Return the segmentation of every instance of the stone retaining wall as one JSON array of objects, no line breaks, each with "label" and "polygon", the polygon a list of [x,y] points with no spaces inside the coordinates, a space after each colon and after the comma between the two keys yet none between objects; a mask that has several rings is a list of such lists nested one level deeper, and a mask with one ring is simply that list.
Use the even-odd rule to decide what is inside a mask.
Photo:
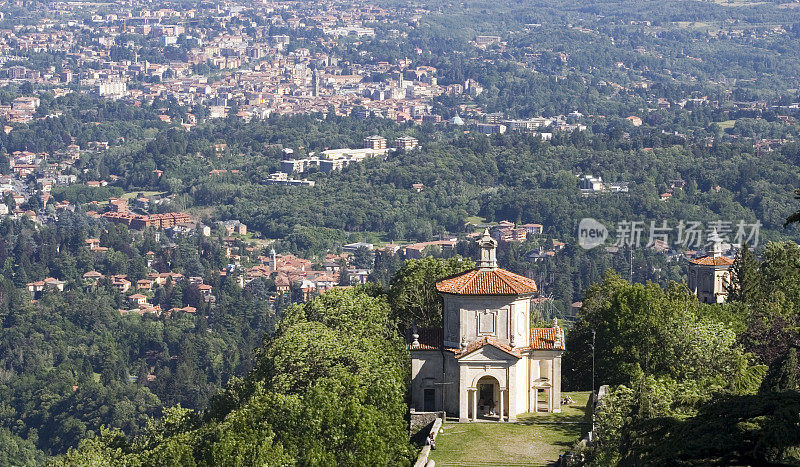
[{"label": "stone retaining wall", "polygon": [[[434,421],[438,418],[445,418],[438,412],[417,412],[412,410],[410,411],[409,434],[413,441],[424,428],[431,426]],[[426,431],[424,436],[427,436],[428,432]]]},{"label": "stone retaining wall", "polygon": [[[431,446],[425,445],[421,450],[417,460],[413,467],[433,467],[434,461],[428,459],[431,450]],[[443,423],[443,418],[436,418],[431,427],[429,431],[422,430],[425,434],[425,438],[431,433],[433,433],[434,438],[434,442]]]}]

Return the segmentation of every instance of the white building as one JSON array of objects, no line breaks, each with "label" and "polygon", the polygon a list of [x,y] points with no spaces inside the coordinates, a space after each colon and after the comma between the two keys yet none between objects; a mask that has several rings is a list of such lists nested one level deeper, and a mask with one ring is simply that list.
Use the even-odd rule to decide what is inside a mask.
[{"label": "white building", "polygon": [[561,357],[565,349],[563,330],[555,324],[553,328],[530,328],[531,300],[538,291],[534,280],[498,268],[495,253],[497,243],[486,230],[479,241],[481,256],[476,269],[442,279],[435,285],[443,298],[443,328],[414,330],[409,345],[412,362],[411,412],[445,411],[452,416],[457,415],[461,421],[484,419],[499,421],[514,421],[519,414],[538,411],[560,412],[561,382]]},{"label": "white building", "polygon": [[401,151],[412,150],[416,148],[419,144],[418,139],[407,135],[399,137],[395,140],[395,145],[396,149]]},{"label": "white building", "polygon": [[270,174],[269,178],[265,179],[263,183],[266,185],[273,185],[296,186],[314,186],[316,182],[312,180],[300,179],[302,180],[297,179],[289,178],[287,173],[280,172],[276,172]]},{"label": "white building", "polygon": [[383,137],[379,135],[373,135],[364,139],[364,148],[367,148],[376,150],[387,149],[387,140]]},{"label": "white building", "polygon": [[696,295],[701,302],[706,303],[722,303],[726,301],[727,297],[727,286],[730,281],[730,269],[734,263],[733,259],[723,256],[720,242],[714,242],[713,248],[711,254],[700,258],[692,259],[690,268],[688,285],[690,290]]},{"label": "white building", "polygon": [[592,175],[585,175],[579,178],[579,186],[582,192],[599,192],[603,190],[604,186],[603,182],[601,177],[595,177]]},{"label": "white building", "polygon": [[108,81],[97,84],[95,87],[95,92],[99,97],[112,98],[119,98],[124,97],[127,93],[127,84],[123,81]]},{"label": "white building", "polygon": [[387,155],[389,151],[385,146],[380,149],[366,148],[354,149],[346,148],[325,150],[321,152],[322,158],[330,160],[349,159],[353,159],[356,161],[361,161],[368,158],[375,157],[382,157]]},{"label": "white building", "polygon": [[506,120],[502,123],[511,131],[516,131],[526,133],[536,132],[538,129],[548,127],[553,123],[553,119],[542,117],[536,117],[525,120]]}]

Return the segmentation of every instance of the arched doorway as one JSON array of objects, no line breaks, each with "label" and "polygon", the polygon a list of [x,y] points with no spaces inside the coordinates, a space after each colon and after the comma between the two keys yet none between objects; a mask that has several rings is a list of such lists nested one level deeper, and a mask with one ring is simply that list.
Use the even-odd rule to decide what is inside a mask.
[{"label": "arched doorway", "polygon": [[475,395],[477,398],[477,418],[489,420],[500,420],[500,405],[501,401],[500,394],[500,386],[498,381],[495,377],[486,375],[480,378],[476,385]]}]

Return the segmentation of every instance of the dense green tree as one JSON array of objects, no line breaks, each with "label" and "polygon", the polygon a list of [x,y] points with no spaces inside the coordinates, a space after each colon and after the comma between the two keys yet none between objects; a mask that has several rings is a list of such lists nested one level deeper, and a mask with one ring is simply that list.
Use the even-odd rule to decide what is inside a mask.
[{"label": "dense green tree", "polygon": [[389,318],[390,308],[385,296],[376,289],[355,288],[330,291],[302,306],[296,305],[288,310],[274,337],[265,341],[256,367],[246,379],[233,381],[213,399],[203,422],[194,412],[179,407],[167,410],[162,418],[149,423],[147,430],[132,441],[119,432],[103,431],[99,437],[90,438],[56,462],[61,465],[83,465],[89,461],[103,466],[116,464],[141,465],[176,463],[183,465],[365,465],[408,465],[412,454],[404,421],[407,361],[404,342],[397,334]]},{"label": "dense green tree", "polygon": [[796,465],[800,460],[800,422],[797,415],[800,411],[800,393],[796,390],[755,395],[719,396],[701,407],[696,415],[686,420],[655,418],[644,421],[633,427],[631,448],[621,460],[621,464],[638,465],[656,465],[666,463],[676,465]]},{"label": "dense green tree", "polygon": [[351,262],[352,266],[356,268],[363,269],[371,269],[373,265],[373,254],[366,246],[360,246],[354,253]]},{"label": "dense green tree", "polygon": [[391,305],[393,319],[401,329],[407,329],[414,321],[419,326],[441,326],[441,298],[435,288],[436,282],[448,276],[474,268],[475,264],[470,260],[458,256],[453,258],[439,259],[430,257],[406,261],[401,269],[396,274],[389,285],[389,301]]},{"label": "dense green tree", "polygon": [[[663,306],[691,311],[701,326],[692,331],[672,319],[669,326],[677,340],[652,329],[649,334],[663,336],[657,351],[670,356],[672,363],[665,366],[636,346],[635,340],[628,341],[621,326],[637,327],[631,320],[651,320],[625,311],[635,302],[619,300],[628,294],[624,289],[644,286],[627,285],[619,278],[607,278],[604,286],[592,286],[583,305],[587,311],[568,336],[565,366],[572,369],[580,359],[580,346],[587,329],[598,329],[597,355],[600,380],[616,382],[598,411],[596,442],[585,454],[592,464],[648,464],[675,463],[679,465],[740,464],[768,464],[795,465],[800,457],[797,414],[798,378],[797,346],[800,342],[794,296],[783,294],[797,282],[796,246],[786,243],[773,243],[766,247],[762,261],[749,259],[750,271],[757,271],[749,288],[751,299],[743,304],[704,305],[689,295],[685,303],[672,299],[663,303],[655,290],[647,302],[646,313],[650,316],[663,316]],[[615,311],[599,320],[600,326],[587,327],[582,320],[591,320],[592,308]],[[712,358],[686,357],[698,351]],[[610,339],[604,332],[612,322]],[[735,335],[735,340],[719,337]],[[651,363],[642,366],[641,358]],[[736,260],[742,265],[743,254]],[[607,374],[609,363],[614,370]]]},{"label": "dense green tree", "polygon": [[730,271],[731,272],[730,281],[727,285],[728,300],[748,303],[752,303],[760,299],[759,295],[760,289],[759,263],[747,244],[745,243],[740,251],[738,252]]},{"label": "dense green tree", "polygon": [[27,467],[32,467],[44,464],[45,457],[44,453],[36,448],[34,443],[20,438],[4,428],[0,428],[0,465]]},{"label": "dense green tree", "polygon": [[775,360],[770,366],[761,385],[760,393],[774,391],[778,392],[785,391],[796,391],[799,389],[798,384],[798,373],[800,370],[800,366],[798,366],[797,349],[792,346],[783,357]]},{"label": "dense green tree", "polygon": [[596,380],[606,384],[629,384],[644,375],[673,378],[678,381],[722,378],[720,382],[730,382],[747,377],[747,358],[736,345],[736,329],[740,328],[744,318],[737,316],[722,316],[712,310],[716,307],[699,303],[684,287],[674,284],[665,290],[655,284],[632,284],[610,271],[601,282],[590,287],[583,302],[578,322],[570,331],[567,338],[568,354],[564,356],[566,372],[576,372],[568,376],[568,382],[584,388],[590,377],[586,370],[592,368],[590,347],[592,330],[596,333]]}]

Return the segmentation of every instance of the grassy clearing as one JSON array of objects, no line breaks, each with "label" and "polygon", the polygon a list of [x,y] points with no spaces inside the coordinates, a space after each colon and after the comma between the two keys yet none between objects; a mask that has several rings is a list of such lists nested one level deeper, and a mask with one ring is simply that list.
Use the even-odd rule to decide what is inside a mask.
[{"label": "grassy clearing", "polygon": [[712,23],[706,22],[697,22],[683,21],[679,21],[674,23],[678,28],[685,29],[700,29],[712,27]]},{"label": "grassy clearing", "polygon": [[558,456],[564,453],[578,440],[581,433],[580,425],[570,424],[544,425],[528,425],[517,423],[447,423],[437,438],[437,447],[429,458],[434,460],[437,466],[460,465],[545,465],[558,460]]},{"label": "grassy clearing", "polygon": [[732,128],[735,126],[736,120],[725,120],[727,121],[717,122],[717,124],[720,128],[724,130]]},{"label": "grassy clearing", "polygon": [[589,423],[590,419],[586,409],[590,393],[588,392],[564,392],[561,397],[569,396],[576,402],[568,406],[562,406],[562,412],[557,414],[551,413],[530,413],[519,416],[518,421],[525,424],[547,423],[554,422],[574,422],[572,423],[584,422]]},{"label": "grassy clearing", "polygon": [[432,451],[430,458],[434,460],[437,466],[478,465],[545,465],[558,460],[558,456],[566,452],[588,429],[588,417],[585,409],[589,394],[585,392],[571,392],[563,395],[570,395],[577,403],[563,409],[562,414],[526,414],[516,423],[446,423],[443,431],[437,437],[436,450]]},{"label": "grassy clearing", "polygon": [[478,216],[470,216],[465,219],[465,222],[479,228],[484,228],[487,226],[493,226],[498,224],[495,222],[489,222],[486,218]]},{"label": "grassy clearing", "polygon": [[715,3],[722,6],[733,7],[754,6],[761,5],[765,5],[767,2],[756,0],[714,0],[714,4]]},{"label": "grassy clearing", "polygon": [[154,191],[136,191],[134,192],[130,192],[126,193],[121,196],[122,199],[130,200],[136,198],[140,192],[145,197],[149,198],[156,195],[166,195],[166,192]]}]

